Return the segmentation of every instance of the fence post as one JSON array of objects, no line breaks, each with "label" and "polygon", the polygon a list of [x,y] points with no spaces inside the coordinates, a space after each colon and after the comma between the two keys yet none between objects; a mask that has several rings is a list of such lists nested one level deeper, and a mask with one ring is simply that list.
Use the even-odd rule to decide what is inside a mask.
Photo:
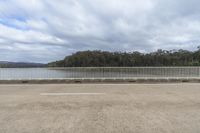
[{"label": "fence post", "polygon": [[199,68],[199,78],[200,76],[200,66]]}]

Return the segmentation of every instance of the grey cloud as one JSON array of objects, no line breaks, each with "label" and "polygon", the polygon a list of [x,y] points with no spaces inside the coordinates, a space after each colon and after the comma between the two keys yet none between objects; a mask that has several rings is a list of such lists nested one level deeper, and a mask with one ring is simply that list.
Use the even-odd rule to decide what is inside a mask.
[{"label": "grey cloud", "polygon": [[147,52],[159,49],[165,49],[184,48],[190,50],[194,50],[199,45],[200,27],[200,11],[199,6],[200,2],[197,0],[141,0],[109,0],[109,2],[105,0],[50,0],[31,0],[28,2],[25,0],[9,0],[5,1],[0,1],[0,60],[21,61],[27,61],[31,60],[37,62],[46,62],[61,59],[65,56],[80,50],[94,50],[125,51],[137,51]]}]

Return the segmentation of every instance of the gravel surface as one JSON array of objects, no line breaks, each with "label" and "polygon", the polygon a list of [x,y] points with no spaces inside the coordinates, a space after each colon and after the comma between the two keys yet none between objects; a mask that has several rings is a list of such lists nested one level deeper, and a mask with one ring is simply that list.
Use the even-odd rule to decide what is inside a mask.
[{"label": "gravel surface", "polygon": [[190,84],[187,83],[183,84],[74,84],[30,85],[0,85],[0,133],[200,133],[200,84]]}]

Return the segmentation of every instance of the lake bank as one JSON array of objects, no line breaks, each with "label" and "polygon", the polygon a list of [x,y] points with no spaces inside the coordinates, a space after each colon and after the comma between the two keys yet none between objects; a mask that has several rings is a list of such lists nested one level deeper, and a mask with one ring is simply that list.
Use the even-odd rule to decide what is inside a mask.
[{"label": "lake bank", "polygon": [[175,77],[169,78],[158,77],[154,78],[77,78],[59,79],[36,79],[18,80],[0,80],[0,84],[75,84],[73,83],[79,84],[83,83],[84,84],[91,83],[89,84],[101,83],[99,84],[110,83],[121,83],[125,84],[132,83],[130,84],[139,83],[172,83],[200,83],[200,78],[173,78]]}]

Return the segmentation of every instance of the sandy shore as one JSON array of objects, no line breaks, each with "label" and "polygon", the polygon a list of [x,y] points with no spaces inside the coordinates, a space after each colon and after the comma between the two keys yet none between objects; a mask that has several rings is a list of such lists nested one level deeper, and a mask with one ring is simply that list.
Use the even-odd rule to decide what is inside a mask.
[{"label": "sandy shore", "polygon": [[0,85],[0,133],[162,133],[200,133],[200,84],[181,83],[179,84],[100,84],[59,84],[27,85]]}]

